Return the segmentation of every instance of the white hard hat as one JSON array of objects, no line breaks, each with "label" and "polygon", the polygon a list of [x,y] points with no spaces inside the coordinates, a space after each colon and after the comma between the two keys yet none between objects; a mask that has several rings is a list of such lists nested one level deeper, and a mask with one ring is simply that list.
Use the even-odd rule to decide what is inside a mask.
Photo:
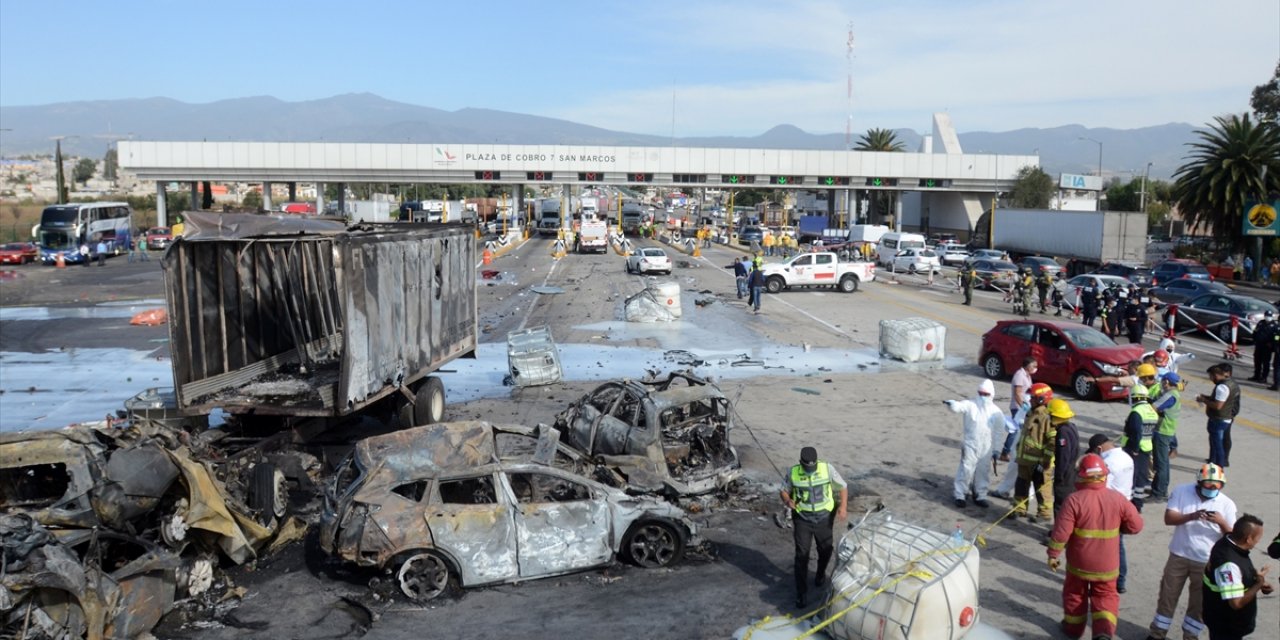
[{"label": "white hard hat", "polygon": [[989,379],[984,379],[980,384],[978,388],[978,393],[986,395],[994,395],[994,383]]}]

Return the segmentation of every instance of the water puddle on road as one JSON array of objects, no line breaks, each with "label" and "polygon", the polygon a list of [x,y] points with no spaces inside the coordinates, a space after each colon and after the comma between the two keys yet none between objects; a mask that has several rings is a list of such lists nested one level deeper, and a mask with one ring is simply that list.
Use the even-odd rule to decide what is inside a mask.
[{"label": "water puddle on road", "polygon": [[102,319],[131,318],[140,311],[165,307],[166,303],[164,299],[146,299],[142,300],[115,301],[106,302],[91,306],[47,307],[0,307],[0,321],[20,321],[70,319]]},{"label": "water puddle on road", "polygon": [[99,420],[123,407],[126,400],[148,387],[172,387],[173,379],[169,358],[157,359],[148,352],[123,349],[67,349],[40,353],[0,352],[0,432],[58,428],[72,423]]}]

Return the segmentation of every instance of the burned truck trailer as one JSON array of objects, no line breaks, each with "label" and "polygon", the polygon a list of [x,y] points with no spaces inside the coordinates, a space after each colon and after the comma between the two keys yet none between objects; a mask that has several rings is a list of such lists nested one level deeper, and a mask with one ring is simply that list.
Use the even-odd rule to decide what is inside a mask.
[{"label": "burned truck trailer", "polygon": [[339,417],[364,411],[379,401],[402,426],[440,421],[444,408],[444,388],[440,378],[429,375],[457,357],[473,357],[477,346],[476,250],[469,224],[347,224],[336,220],[284,219],[245,214],[196,213],[189,215],[186,235],[171,246],[163,260],[175,389],[179,409],[188,414],[207,413],[216,407],[233,414]]}]

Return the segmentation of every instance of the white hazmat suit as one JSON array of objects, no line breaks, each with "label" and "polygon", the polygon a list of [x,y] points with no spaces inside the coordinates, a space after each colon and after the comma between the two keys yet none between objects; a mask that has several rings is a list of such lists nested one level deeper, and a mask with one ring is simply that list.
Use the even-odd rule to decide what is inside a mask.
[{"label": "white hazmat suit", "polygon": [[970,400],[950,400],[944,401],[953,413],[963,414],[964,430],[961,462],[956,474],[953,490],[955,500],[964,501],[972,490],[975,500],[983,501],[987,499],[990,469],[988,460],[992,451],[993,431],[1003,432],[1005,424],[1005,413],[993,402],[994,384],[989,380],[984,380],[979,387],[979,395]]}]

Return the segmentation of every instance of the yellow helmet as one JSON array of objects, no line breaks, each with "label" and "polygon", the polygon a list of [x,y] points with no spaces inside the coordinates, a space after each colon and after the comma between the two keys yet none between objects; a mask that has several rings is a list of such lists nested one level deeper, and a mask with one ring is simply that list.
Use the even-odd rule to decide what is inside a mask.
[{"label": "yellow helmet", "polygon": [[1136,368],[1136,374],[1139,378],[1150,377],[1156,377],[1158,374],[1156,367],[1151,364],[1143,363]]},{"label": "yellow helmet", "polygon": [[1075,415],[1067,401],[1060,398],[1054,398],[1047,403],[1046,407],[1051,417],[1062,420],[1066,420],[1071,418]]}]

